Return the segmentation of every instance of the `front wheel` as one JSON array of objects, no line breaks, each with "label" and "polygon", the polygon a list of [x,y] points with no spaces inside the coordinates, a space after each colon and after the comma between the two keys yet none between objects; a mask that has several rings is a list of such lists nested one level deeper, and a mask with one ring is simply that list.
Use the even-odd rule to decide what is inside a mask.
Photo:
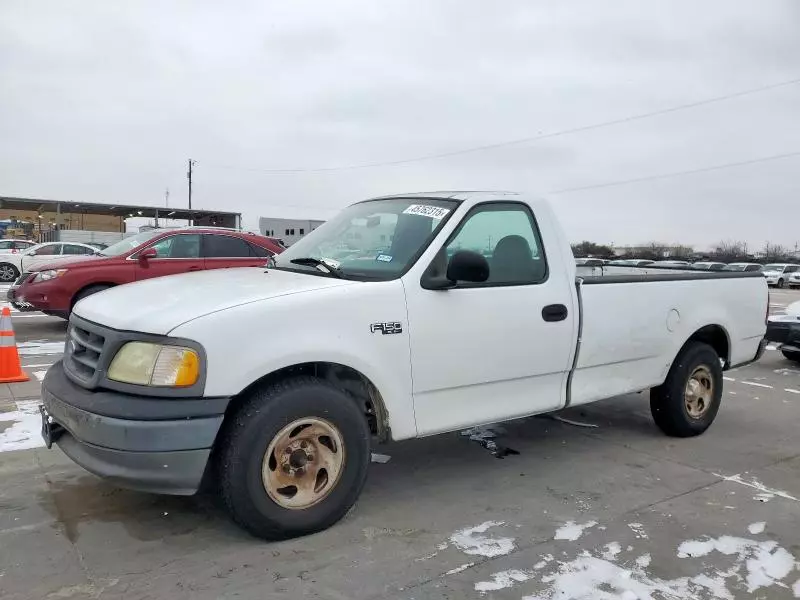
[{"label": "front wheel", "polygon": [[651,412],[655,422],[665,434],[676,437],[689,437],[701,434],[712,424],[720,407],[723,381],[720,359],[715,350],[707,344],[699,342],[689,342],[681,351],[672,366],[663,384],[651,390],[650,400]]},{"label": "front wheel", "polygon": [[20,274],[18,269],[14,265],[7,263],[2,263],[0,266],[0,281],[5,282],[13,282],[18,278]]},{"label": "front wheel", "polygon": [[784,288],[785,284],[785,283],[783,279],[779,279],[776,285],[777,288],[782,289]]},{"label": "front wheel", "polygon": [[356,501],[365,482],[370,460],[370,432],[366,418],[356,402],[340,389],[325,381],[310,377],[298,377],[252,392],[234,414],[227,417],[217,450],[217,469],[223,502],[234,521],[255,536],[269,540],[284,539],[308,534],[328,528],[344,516]]},{"label": "front wheel", "polygon": [[789,360],[800,364],[800,350],[795,350],[786,348],[782,348],[781,351],[784,357]]}]

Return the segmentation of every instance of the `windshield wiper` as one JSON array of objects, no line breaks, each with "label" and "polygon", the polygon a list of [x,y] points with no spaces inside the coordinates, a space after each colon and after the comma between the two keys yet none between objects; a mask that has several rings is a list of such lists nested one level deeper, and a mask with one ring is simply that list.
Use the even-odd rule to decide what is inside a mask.
[{"label": "windshield wiper", "polygon": [[291,259],[289,262],[293,264],[316,267],[322,267],[325,271],[327,273],[337,278],[346,279],[344,274],[339,267],[324,259],[320,259],[312,257],[302,257],[300,258]]}]

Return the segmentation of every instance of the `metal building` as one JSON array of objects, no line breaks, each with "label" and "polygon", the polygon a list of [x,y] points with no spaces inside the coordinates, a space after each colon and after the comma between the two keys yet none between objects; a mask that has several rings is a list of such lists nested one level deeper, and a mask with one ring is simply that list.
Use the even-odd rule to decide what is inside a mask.
[{"label": "metal building", "polygon": [[282,240],[286,246],[289,246],[324,223],[322,220],[271,218],[259,217],[259,228],[262,235]]}]

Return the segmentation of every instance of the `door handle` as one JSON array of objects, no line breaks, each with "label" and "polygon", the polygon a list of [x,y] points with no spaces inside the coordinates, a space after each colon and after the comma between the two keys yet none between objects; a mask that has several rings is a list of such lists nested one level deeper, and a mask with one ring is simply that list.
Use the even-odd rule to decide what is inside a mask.
[{"label": "door handle", "polygon": [[562,304],[553,304],[545,306],[542,310],[542,318],[548,322],[556,322],[565,320],[568,315],[568,310],[566,306]]}]

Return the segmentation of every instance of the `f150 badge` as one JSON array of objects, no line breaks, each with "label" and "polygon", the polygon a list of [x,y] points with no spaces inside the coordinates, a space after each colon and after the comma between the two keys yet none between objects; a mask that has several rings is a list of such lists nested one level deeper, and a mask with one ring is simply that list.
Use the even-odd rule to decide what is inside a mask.
[{"label": "f150 badge", "polygon": [[399,322],[385,322],[383,323],[374,323],[370,325],[370,329],[371,333],[381,332],[384,335],[398,334],[402,333],[402,324]]}]

